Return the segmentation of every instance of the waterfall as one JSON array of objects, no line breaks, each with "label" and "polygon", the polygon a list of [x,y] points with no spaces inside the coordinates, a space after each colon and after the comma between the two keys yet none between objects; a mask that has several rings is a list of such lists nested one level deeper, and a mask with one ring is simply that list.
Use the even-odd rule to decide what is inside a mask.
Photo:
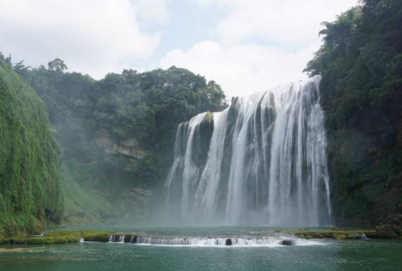
[{"label": "waterfall", "polygon": [[326,134],[324,124],[324,114],[319,102],[320,98],[319,88],[320,76],[308,80],[279,87],[243,98],[233,98],[230,106],[222,112],[214,113],[203,113],[196,116],[189,121],[179,125],[176,135],[174,160],[169,172],[165,186],[167,195],[166,200],[166,211],[173,220],[191,224],[238,225],[301,226],[323,226],[330,225],[331,214],[330,191],[326,152]]}]

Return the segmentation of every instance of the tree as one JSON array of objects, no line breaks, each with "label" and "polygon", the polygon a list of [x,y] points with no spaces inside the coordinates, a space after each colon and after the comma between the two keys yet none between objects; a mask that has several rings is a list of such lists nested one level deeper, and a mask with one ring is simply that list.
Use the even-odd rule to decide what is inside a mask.
[{"label": "tree", "polygon": [[68,70],[68,68],[64,62],[64,61],[58,58],[57,58],[48,63],[48,70],[59,73],[63,73],[66,70]]}]

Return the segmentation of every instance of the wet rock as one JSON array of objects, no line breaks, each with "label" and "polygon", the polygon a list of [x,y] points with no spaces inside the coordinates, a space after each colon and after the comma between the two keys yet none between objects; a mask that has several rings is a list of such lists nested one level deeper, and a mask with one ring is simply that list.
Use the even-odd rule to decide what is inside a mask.
[{"label": "wet rock", "polygon": [[116,243],[124,241],[124,235],[112,235],[110,239],[111,242],[115,242]]},{"label": "wet rock", "polygon": [[330,236],[330,238],[337,240],[340,240],[347,239],[347,235],[340,233],[331,233]]},{"label": "wet rock", "polygon": [[124,243],[130,243],[132,238],[132,235],[125,235],[124,238]]},{"label": "wet rock", "polygon": [[130,243],[137,243],[138,237],[139,236],[132,236],[131,240],[130,238]]},{"label": "wet rock", "polygon": [[228,238],[230,239],[226,239],[225,245],[228,246],[232,246],[233,245],[232,240],[233,239]]},{"label": "wet rock", "polygon": [[291,240],[283,240],[279,243],[282,245],[288,246],[292,246],[296,245],[295,241]]},{"label": "wet rock", "polygon": [[88,232],[83,234],[84,241],[99,242],[109,242],[110,237],[110,233],[108,232]]},{"label": "wet rock", "polygon": [[367,239],[366,235],[363,233],[353,233],[355,234],[350,234],[346,236],[346,239],[355,240],[362,240]]},{"label": "wet rock", "polygon": [[25,245],[27,242],[25,238],[17,238],[15,239],[10,239],[8,242],[9,245]]}]

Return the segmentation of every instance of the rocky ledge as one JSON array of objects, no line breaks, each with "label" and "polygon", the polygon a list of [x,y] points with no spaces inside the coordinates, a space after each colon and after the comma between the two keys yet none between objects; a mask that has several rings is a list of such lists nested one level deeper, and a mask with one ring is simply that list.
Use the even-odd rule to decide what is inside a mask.
[{"label": "rocky ledge", "polygon": [[377,239],[380,238],[377,234],[375,230],[363,230],[345,229],[341,229],[334,228],[330,229],[308,229],[286,230],[278,230],[275,232],[293,235],[300,238],[307,239],[325,239],[346,240],[363,240],[369,238]]},{"label": "rocky ledge", "polygon": [[[100,231],[51,231],[41,234],[29,236],[0,237],[0,245],[14,245],[31,244],[35,245],[40,244],[56,244],[79,243],[80,241],[99,242],[111,242],[134,243],[136,239],[141,237],[142,233],[124,232]],[[323,239],[346,240],[382,239],[402,239],[400,233],[400,228],[396,226],[396,222],[400,222],[401,216],[390,218],[384,224],[380,225],[375,229],[369,230],[341,229],[334,228],[330,229],[309,229],[287,230],[277,230],[276,233],[280,233],[306,239]],[[284,240],[280,243],[283,245],[293,245],[292,241]],[[229,237],[225,243],[228,246],[232,245],[232,241]]]}]

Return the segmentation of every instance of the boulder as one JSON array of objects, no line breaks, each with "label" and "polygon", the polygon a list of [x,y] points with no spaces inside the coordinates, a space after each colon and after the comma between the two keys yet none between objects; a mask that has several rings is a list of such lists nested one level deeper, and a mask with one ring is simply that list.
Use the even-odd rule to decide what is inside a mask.
[{"label": "boulder", "polygon": [[232,246],[233,245],[232,240],[233,239],[228,238],[230,239],[226,239],[225,244],[227,246]]},{"label": "boulder", "polygon": [[280,243],[281,245],[290,246],[296,245],[295,241],[291,240],[282,240]]}]

